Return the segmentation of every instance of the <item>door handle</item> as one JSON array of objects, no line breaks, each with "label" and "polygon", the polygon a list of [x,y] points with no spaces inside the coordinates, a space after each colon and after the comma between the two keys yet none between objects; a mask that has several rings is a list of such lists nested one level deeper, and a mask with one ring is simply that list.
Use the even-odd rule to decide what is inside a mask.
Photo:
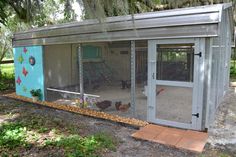
[{"label": "door handle", "polygon": [[153,73],[152,76],[153,79],[155,79],[155,73]]}]

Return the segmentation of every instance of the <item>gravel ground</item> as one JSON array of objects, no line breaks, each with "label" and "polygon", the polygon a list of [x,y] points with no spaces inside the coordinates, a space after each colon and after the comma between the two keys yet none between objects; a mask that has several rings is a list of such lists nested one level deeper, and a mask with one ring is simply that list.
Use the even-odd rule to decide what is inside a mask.
[{"label": "gravel ground", "polygon": [[[201,154],[197,154],[181,150],[155,143],[133,139],[130,135],[138,129],[128,126],[126,126],[108,121],[101,120],[63,111],[53,109],[36,105],[21,102],[5,98],[0,96],[0,123],[6,121],[10,117],[5,114],[10,112],[12,114],[11,118],[20,118],[21,113],[32,115],[36,114],[39,116],[46,116],[48,120],[58,121],[58,125],[61,125],[62,128],[73,125],[75,126],[79,135],[84,136],[90,135],[99,132],[105,132],[109,133],[114,136],[118,140],[118,145],[116,151],[112,151],[104,152],[102,156],[109,157],[167,157],[204,156],[208,156],[213,157],[220,156],[224,157],[231,156],[236,157],[236,106],[236,95],[233,88],[231,88],[227,95],[218,112],[216,118],[216,122],[209,131],[210,135],[209,141],[206,146],[204,152]],[[42,148],[38,149],[33,147],[25,152],[22,152],[21,156],[50,156],[49,153],[50,151],[51,156],[64,156],[60,154],[60,150],[49,150],[46,148]]]},{"label": "gravel ground", "polygon": [[216,148],[220,148],[224,150],[227,150],[236,156],[236,87],[232,87],[227,93],[217,112],[216,117],[216,119],[214,123],[208,131],[210,136],[209,137],[208,141],[212,146]]}]

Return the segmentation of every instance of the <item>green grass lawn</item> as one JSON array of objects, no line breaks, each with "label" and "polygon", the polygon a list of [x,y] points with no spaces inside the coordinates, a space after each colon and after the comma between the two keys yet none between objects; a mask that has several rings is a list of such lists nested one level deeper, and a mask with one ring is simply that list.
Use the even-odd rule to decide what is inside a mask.
[{"label": "green grass lawn", "polygon": [[0,81],[0,92],[3,91],[10,90],[14,89],[14,64],[12,63],[10,64],[1,64],[0,67],[2,75],[1,74]]},{"label": "green grass lawn", "polygon": [[5,74],[10,75],[14,74],[14,64],[12,63],[8,64],[1,64],[0,67],[2,73],[7,73]]},{"label": "green grass lawn", "polygon": [[230,73],[230,77],[231,81],[235,81],[236,79],[236,61],[235,60],[231,60]]},{"label": "green grass lawn", "polygon": [[[235,67],[236,69],[236,60],[231,60],[231,66]],[[235,61],[235,65],[234,63]]]}]

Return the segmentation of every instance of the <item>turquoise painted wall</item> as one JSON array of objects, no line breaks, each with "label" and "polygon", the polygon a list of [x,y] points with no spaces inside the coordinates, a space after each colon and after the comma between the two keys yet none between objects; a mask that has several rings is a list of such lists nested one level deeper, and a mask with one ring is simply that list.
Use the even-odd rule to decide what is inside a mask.
[{"label": "turquoise painted wall", "polygon": [[[16,90],[16,94],[21,96],[25,96],[26,97],[31,98],[30,90],[35,89],[41,89],[41,100],[45,100],[44,89],[44,83],[43,62],[43,47],[41,46],[28,46],[26,47],[17,47],[13,49],[14,55],[15,76]],[[35,58],[35,65],[31,65],[29,61],[30,56]]]}]

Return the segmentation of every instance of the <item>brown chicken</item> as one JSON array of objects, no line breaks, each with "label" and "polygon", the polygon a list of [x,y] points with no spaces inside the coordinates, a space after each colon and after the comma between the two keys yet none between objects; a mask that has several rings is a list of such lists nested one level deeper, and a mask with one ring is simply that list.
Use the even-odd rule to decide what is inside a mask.
[{"label": "brown chicken", "polygon": [[162,87],[160,90],[156,90],[156,96],[160,94],[160,93],[164,91],[164,89]]},{"label": "brown chicken", "polygon": [[131,104],[129,103],[127,104],[122,104],[119,106],[119,110],[123,112],[127,111],[131,106]]},{"label": "brown chicken", "polygon": [[100,110],[104,110],[111,106],[112,102],[108,100],[103,100],[105,101],[97,102],[96,105]]},{"label": "brown chicken", "polygon": [[117,102],[116,101],[115,106],[117,111],[118,111],[120,106],[122,105],[121,101]]}]

